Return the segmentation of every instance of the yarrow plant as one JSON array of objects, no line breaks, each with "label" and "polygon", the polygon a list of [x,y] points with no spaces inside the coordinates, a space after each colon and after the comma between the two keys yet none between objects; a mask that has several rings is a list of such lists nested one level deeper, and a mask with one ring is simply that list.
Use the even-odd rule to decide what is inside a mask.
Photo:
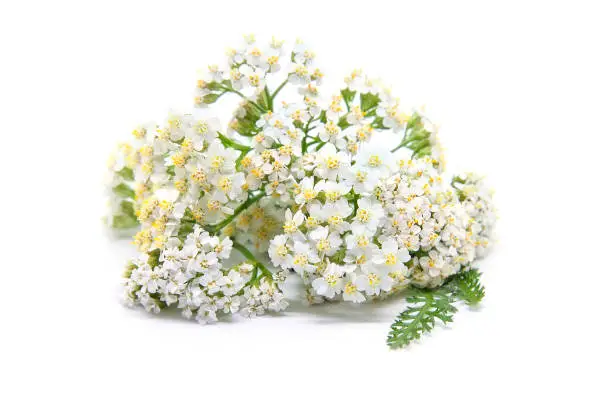
[{"label": "yarrow plant", "polygon": [[[392,325],[387,341],[390,347],[403,347],[432,329],[436,322],[451,322],[458,300],[473,306],[485,296],[475,264],[489,248],[496,217],[489,189],[472,173],[448,177],[443,173],[445,163],[436,128],[419,111],[401,112],[398,101],[385,86],[356,70],[345,78],[345,87],[326,100],[319,90],[324,74],[315,66],[315,53],[299,40],[288,53],[283,42],[275,39],[259,45],[251,35],[240,48],[228,50],[224,66],[211,65],[198,77],[193,113],[171,113],[163,124],[146,124],[132,131],[132,141],[120,144],[109,162],[109,226],[120,231],[138,228],[133,240],[141,255],[129,262],[124,275],[126,304],[140,305],[154,314],[169,306],[177,306],[185,317],[203,323],[215,322],[221,314],[261,315],[267,311],[278,312],[289,306],[282,289],[287,275],[296,274],[303,280],[305,297],[311,303],[334,301],[362,303],[404,292],[409,305]],[[239,102],[226,127],[213,113],[216,102],[232,94]],[[383,140],[399,142],[393,149],[385,149]]]}]

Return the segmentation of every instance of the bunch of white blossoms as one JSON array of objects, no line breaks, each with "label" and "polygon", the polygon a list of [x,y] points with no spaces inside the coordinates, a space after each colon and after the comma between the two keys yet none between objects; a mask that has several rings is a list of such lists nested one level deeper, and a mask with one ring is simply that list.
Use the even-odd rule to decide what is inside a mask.
[{"label": "bunch of white blossoms", "polygon": [[[154,312],[176,304],[186,318],[194,316],[201,322],[216,321],[218,312],[258,315],[266,310],[279,311],[288,306],[282,291],[284,279],[294,272],[304,281],[306,298],[312,303],[337,299],[358,303],[410,287],[431,288],[441,286],[473,264],[489,245],[495,218],[490,192],[474,174],[444,179],[444,160],[435,128],[419,111],[401,112],[398,101],[387,88],[356,70],[345,78],[346,87],[327,100],[319,90],[324,74],[314,66],[314,53],[300,41],[287,53],[283,42],[275,39],[261,46],[249,35],[240,49],[229,49],[225,66],[212,65],[198,77],[194,112],[186,114],[171,113],[163,125],[150,124],[134,129],[132,143],[121,143],[109,164],[110,209],[107,224],[122,231],[141,226],[133,240],[142,255],[129,263],[126,273],[126,300]],[[226,127],[212,112],[212,105],[227,94],[240,100]],[[393,150],[379,147],[397,142]]]}]

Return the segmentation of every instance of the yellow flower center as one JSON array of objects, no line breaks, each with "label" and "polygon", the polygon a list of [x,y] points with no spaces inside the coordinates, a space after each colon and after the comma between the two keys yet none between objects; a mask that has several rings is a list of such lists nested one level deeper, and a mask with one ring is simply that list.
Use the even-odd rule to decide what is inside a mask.
[{"label": "yellow flower center", "polygon": [[388,265],[395,265],[397,262],[397,258],[395,254],[390,253],[385,255],[385,264]]},{"label": "yellow flower center", "polygon": [[370,217],[370,213],[368,210],[360,208],[357,212],[357,218],[360,222],[365,223],[366,223],[369,221]]},{"label": "yellow flower center", "polygon": [[339,166],[339,162],[338,158],[331,156],[333,157],[328,157],[326,160],[326,164],[328,169],[337,169]]}]

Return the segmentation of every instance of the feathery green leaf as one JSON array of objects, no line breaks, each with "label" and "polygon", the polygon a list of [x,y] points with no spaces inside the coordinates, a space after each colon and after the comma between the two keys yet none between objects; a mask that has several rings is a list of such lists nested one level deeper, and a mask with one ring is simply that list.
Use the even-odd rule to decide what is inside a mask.
[{"label": "feathery green leaf", "polygon": [[472,268],[460,273],[454,281],[455,291],[454,291],[457,297],[462,300],[468,305],[472,306],[477,304],[482,300],[485,295],[484,287],[481,284],[479,279],[481,274],[478,269]]},{"label": "feathery green leaf", "polygon": [[406,299],[408,303],[407,309],[400,313],[391,327],[387,340],[387,344],[392,348],[400,348],[409,345],[411,342],[420,338],[422,334],[430,332],[433,328],[438,320],[445,324],[453,321],[453,315],[457,310],[452,303],[455,301],[453,293],[443,286],[434,290],[418,289],[412,289]]}]

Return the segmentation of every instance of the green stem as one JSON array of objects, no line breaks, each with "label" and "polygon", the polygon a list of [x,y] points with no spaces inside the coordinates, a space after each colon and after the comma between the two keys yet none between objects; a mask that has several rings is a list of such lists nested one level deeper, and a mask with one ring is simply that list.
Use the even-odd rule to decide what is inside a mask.
[{"label": "green stem", "polygon": [[404,133],[402,140],[398,146],[397,146],[393,149],[390,151],[393,153],[401,148],[406,146],[409,141],[408,138],[408,132],[411,128],[410,124],[407,124]]},{"label": "green stem", "polygon": [[250,147],[236,142],[219,132],[217,132],[219,138],[226,147],[228,147],[244,152],[248,152],[253,149]]},{"label": "green stem", "polygon": [[282,83],[281,83],[277,89],[273,92],[271,96],[272,100],[277,96],[277,95],[284,87],[288,82],[288,79],[287,79]]},{"label": "green stem", "polygon": [[304,137],[302,140],[301,149],[302,147],[302,154],[305,154],[307,151],[307,149],[311,143],[310,144],[306,144],[307,138],[312,138],[312,137],[308,135],[308,132],[313,129],[309,129],[309,127],[312,122],[314,118],[311,117],[303,127],[302,129],[304,132]]},{"label": "green stem", "polygon": [[[261,270],[262,276],[266,276],[271,277],[273,276],[269,269],[262,264],[245,246],[239,243],[235,240],[233,240],[233,248],[237,250],[248,260],[252,262],[255,268]],[[256,270],[254,273],[249,283],[253,283],[257,277]]]},{"label": "green stem", "polygon": [[352,218],[353,217],[355,217],[357,212],[358,206],[358,201],[360,197],[360,195],[353,192],[353,196],[349,200],[353,206]]},{"label": "green stem", "polygon": [[403,140],[400,144],[390,151],[393,153],[400,149],[400,148],[405,147],[405,143]]},{"label": "green stem", "polygon": [[221,230],[229,224],[241,213],[253,204],[260,200],[265,194],[263,191],[259,190],[258,193],[251,195],[246,201],[236,208],[233,214],[229,216],[225,219],[217,224],[206,227],[209,232],[216,233]]},{"label": "green stem", "polygon": [[267,106],[266,106],[269,111],[273,111],[273,99],[270,94],[267,86],[265,86],[264,89],[264,93],[265,101]]},{"label": "green stem", "polygon": [[246,97],[245,95],[238,91],[232,88],[230,88],[223,86],[219,86],[219,88],[224,90],[238,95],[261,112],[265,113],[268,111],[255,102]]}]

